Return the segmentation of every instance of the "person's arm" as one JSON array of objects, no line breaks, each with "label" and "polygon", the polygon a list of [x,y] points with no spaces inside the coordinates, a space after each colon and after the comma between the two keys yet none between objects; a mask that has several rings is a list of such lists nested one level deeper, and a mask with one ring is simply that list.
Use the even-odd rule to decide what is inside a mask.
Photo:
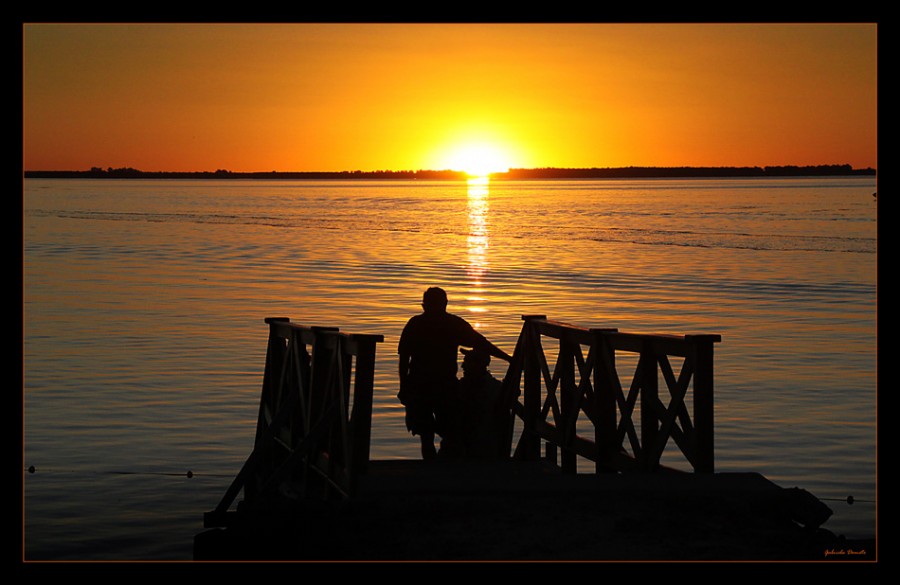
[{"label": "person's arm", "polygon": [[410,344],[408,331],[410,326],[410,320],[401,333],[398,345],[398,350],[399,358],[398,369],[400,388],[402,390],[409,375],[411,354],[409,346]]},{"label": "person's arm", "polygon": [[484,335],[479,332],[466,321],[459,317],[455,317],[461,329],[460,345],[464,345],[478,350],[487,353],[493,357],[509,362],[511,362],[512,357],[504,351],[489,341]]},{"label": "person's arm", "polygon": [[504,351],[495,345],[486,338],[482,334],[478,333],[478,343],[475,348],[485,352],[492,356],[508,362],[511,362],[512,357]]},{"label": "person's arm", "polygon": [[403,352],[401,351],[399,355],[399,365],[398,370],[400,383],[400,387],[403,388],[404,385],[409,373],[409,367],[410,357],[409,353]]},{"label": "person's arm", "polygon": [[508,354],[503,350],[493,344],[489,340],[485,339],[490,349],[489,349],[488,353],[493,356],[508,362],[511,362],[512,356]]}]

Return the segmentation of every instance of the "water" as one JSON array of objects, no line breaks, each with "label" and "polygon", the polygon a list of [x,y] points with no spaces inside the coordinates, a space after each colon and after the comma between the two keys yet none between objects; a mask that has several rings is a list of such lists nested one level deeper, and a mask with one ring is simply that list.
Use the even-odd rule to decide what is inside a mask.
[{"label": "water", "polygon": [[416,312],[426,286],[443,286],[450,296],[450,310],[464,316],[497,344],[511,353],[525,314],[539,314],[578,325],[641,333],[716,333],[716,470],[758,471],[784,487],[800,486],[826,501],[835,512],[825,527],[852,538],[875,534],[876,306],[876,205],[873,178],[562,181],[505,183],[315,181],[26,180],[24,194],[24,553],[27,560],[190,560],[193,535],[203,530],[201,514],[215,507],[252,448],[267,338],[265,316],[286,316],[302,324],[337,326],[348,332],[384,334],[378,353],[371,455],[376,458],[418,458],[417,441],[406,433],[396,393],[396,345],[403,323]]}]

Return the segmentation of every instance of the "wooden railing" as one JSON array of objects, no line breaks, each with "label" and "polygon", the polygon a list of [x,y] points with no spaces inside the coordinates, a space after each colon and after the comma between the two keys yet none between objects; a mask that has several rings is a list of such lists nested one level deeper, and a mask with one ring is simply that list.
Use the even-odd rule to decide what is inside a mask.
[{"label": "wooden railing", "polygon": [[366,472],[369,458],[376,344],[384,340],[382,335],[343,334],[337,328],[309,327],[292,323],[286,318],[267,318],[269,337],[255,442],[252,452],[215,510],[204,515],[204,526],[209,527],[226,526],[230,521],[230,507],[242,490],[245,494],[238,510],[251,510],[269,506],[286,494],[296,498],[317,497],[349,497],[355,492],[359,476]]},{"label": "wooden railing", "polygon": [[[575,473],[579,456],[593,462],[596,472],[671,470],[660,462],[670,439],[695,472],[714,472],[713,346],[722,339],[719,335],[650,335],[621,333],[614,329],[589,329],[547,320],[545,316],[523,316],[524,324],[503,383],[504,409],[511,415],[508,451],[512,451],[515,427],[522,426],[513,457],[532,461],[545,457],[560,463],[564,472]],[[353,496],[369,462],[376,346],[384,336],[341,333],[337,328],[303,326],[282,318],[268,318],[269,336],[254,448],[215,510],[203,515],[206,528],[230,525],[232,504],[243,490],[238,511],[279,507],[279,498],[341,498]],[[621,364],[630,359],[637,362],[627,392],[620,379]],[[677,377],[670,358],[683,359]],[[544,349],[546,339],[554,340],[556,348]],[[667,393],[661,397],[659,379],[664,380]],[[594,438],[583,436],[586,428]]]},{"label": "wooden railing", "polygon": [[[578,455],[594,462],[595,472],[674,470],[659,463],[670,438],[695,472],[714,472],[713,344],[722,340],[719,335],[648,335],[621,333],[614,329],[589,329],[547,320],[545,316],[523,316],[524,324],[504,382],[505,407],[521,421],[522,430],[513,457],[528,460],[540,459],[542,440],[546,449],[545,456],[555,462],[559,450],[563,472],[576,473]],[[617,356],[637,361],[627,392],[620,379]],[[545,338],[559,341],[552,372],[543,346]],[[670,361],[670,357],[683,358],[677,378]],[[578,427],[592,429],[593,439],[579,435]],[[659,390],[660,374],[668,391],[661,396]],[[634,422],[639,413],[639,434]],[[688,410],[689,401],[693,407],[693,417]],[[509,436],[512,449],[513,432]]]}]

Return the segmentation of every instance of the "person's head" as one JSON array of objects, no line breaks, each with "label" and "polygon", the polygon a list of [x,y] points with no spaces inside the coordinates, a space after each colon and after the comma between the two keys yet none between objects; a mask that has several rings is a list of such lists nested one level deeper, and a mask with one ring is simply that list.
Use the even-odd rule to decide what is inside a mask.
[{"label": "person's head", "polygon": [[482,374],[487,371],[491,358],[489,354],[475,349],[470,349],[462,348],[461,352],[464,356],[462,364],[462,368],[465,376],[477,376]]},{"label": "person's head", "polygon": [[429,287],[423,295],[422,306],[425,312],[445,312],[448,302],[446,291],[438,287]]}]

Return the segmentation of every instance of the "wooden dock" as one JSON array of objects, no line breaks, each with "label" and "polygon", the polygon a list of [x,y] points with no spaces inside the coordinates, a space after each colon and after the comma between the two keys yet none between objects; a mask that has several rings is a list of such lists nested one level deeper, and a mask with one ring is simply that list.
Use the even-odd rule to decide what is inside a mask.
[{"label": "wooden dock", "polygon": [[[677,474],[567,474],[545,462],[510,461],[483,463],[453,461],[373,460],[353,499],[329,501],[284,500],[244,517],[226,529],[210,530],[196,537],[196,560],[466,561],[825,560],[826,550],[849,546],[827,531],[814,528],[831,513],[821,502],[803,490],[781,488],[757,473]],[[855,546],[873,555],[872,542]]]},{"label": "wooden dock", "polygon": [[[756,473],[715,473],[713,457],[713,346],[719,335],[669,336],[623,334],[614,329],[585,329],[546,320],[544,316],[528,316],[503,384],[510,421],[510,458],[496,461],[450,460],[369,460],[375,347],[381,336],[345,334],[334,328],[309,328],[282,318],[268,319],[270,334],[255,448],[216,508],[203,516],[206,530],[195,538],[196,560],[470,561],[653,560],[825,560],[826,551],[847,545],[821,527],[832,511],[802,488],[782,488]],[[660,462],[667,445],[674,445],[689,469],[680,471]],[[623,354],[634,353],[633,378],[622,384]],[[593,473],[576,473],[576,456],[592,463]],[[853,560],[874,559],[874,543],[861,543],[868,553]],[[523,427],[514,445],[513,428]],[[679,375],[671,363],[680,360]],[[588,427],[594,437],[581,436]]]}]

